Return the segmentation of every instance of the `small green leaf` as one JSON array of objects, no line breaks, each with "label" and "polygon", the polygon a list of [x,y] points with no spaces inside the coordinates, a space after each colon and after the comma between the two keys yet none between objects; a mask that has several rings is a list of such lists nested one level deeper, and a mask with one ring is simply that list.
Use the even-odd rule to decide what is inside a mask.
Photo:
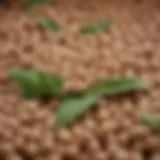
[{"label": "small green leaf", "polygon": [[158,120],[157,118],[154,122],[153,128],[154,127],[156,131],[160,133],[160,117]]},{"label": "small green leaf", "polygon": [[42,17],[38,17],[37,20],[38,20],[38,24],[39,24],[44,28],[50,31],[54,32],[58,32],[60,29],[60,24],[59,24],[56,22],[50,19]]},{"label": "small green leaf", "polygon": [[148,127],[153,128],[155,131],[160,133],[160,118],[158,119],[151,119],[153,120],[147,119],[142,119],[141,121],[141,125]]},{"label": "small green leaf", "polygon": [[108,21],[104,21],[97,24],[92,25],[88,25],[81,28],[79,31],[81,34],[90,34],[99,32],[110,28],[113,23],[111,20],[106,20]]},{"label": "small green leaf", "polygon": [[96,83],[82,95],[78,96],[71,96],[67,98],[67,99],[63,101],[57,113],[56,124],[63,127],[66,127],[71,124],[74,120],[78,118],[82,115],[88,110],[94,106],[103,96],[110,96],[122,93],[127,92],[133,91],[139,89],[145,89],[147,86],[142,81],[138,80],[135,78],[127,78],[123,77],[125,78],[121,78],[104,80],[100,82]]},{"label": "small green leaf", "polygon": [[50,4],[54,2],[54,0],[25,0],[24,3],[24,7],[26,10],[30,10],[34,5],[45,5]]},{"label": "small green leaf", "polygon": [[160,117],[155,116],[150,114],[148,110],[146,113],[146,116],[145,114],[143,115],[141,120],[140,123],[142,125],[148,127],[153,128],[155,131],[160,133]]},{"label": "small green leaf", "polygon": [[141,89],[145,89],[148,88],[148,85],[144,83],[144,82],[137,78],[122,77],[120,78],[111,78],[107,79],[97,82],[94,84],[93,85],[87,92],[89,94],[93,94],[93,93],[102,95],[111,96],[117,94],[119,94],[124,93]]},{"label": "small green leaf", "polygon": [[32,99],[37,97],[46,96],[51,96],[56,95],[60,93],[63,86],[63,79],[59,77],[55,76],[45,73],[39,71],[31,70],[11,70],[9,73],[11,78],[21,87],[22,93],[24,99]]},{"label": "small green leaf", "polygon": [[100,96],[90,95],[83,95],[79,96],[72,96],[66,97],[68,98],[64,100],[61,105],[60,108],[57,113],[56,123],[57,125],[62,127],[66,127],[71,124],[74,120],[78,118],[83,114],[95,104],[96,104],[99,99],[101,98]]}]

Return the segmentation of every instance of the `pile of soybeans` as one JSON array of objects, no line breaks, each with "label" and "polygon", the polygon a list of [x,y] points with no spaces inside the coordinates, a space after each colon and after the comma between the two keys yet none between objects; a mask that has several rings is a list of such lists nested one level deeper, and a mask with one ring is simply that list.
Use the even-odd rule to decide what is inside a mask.
[{"label": "pile of soybeans", "polygon": [[[14,3],[9,6],[1,5],[0,8],[0,160],[160,160],[160,133],[150,129],[149,127],[144,127],[139,124],[141,113],[143,107],[148,107],[153,113],[160,114],[160,4],[159,0],[144,0],[140,2],[133,0],[57,0],[56,3],[38,10],[48,17],[55,20],[61,25],[62,29],[58,32],[52,33],[37,25],[34,19],[21,7]],[[8,75],[8,71],[13,68],[32,68],[65,77],[65,92],[81,92],[98,79],[106,77],[123,76],[138,76],[148,83],[151,87],[147,93],[136,92],[135,94],[129,94],[122,96],[117,96],[100,100],[94,109],[85,113],[81,119],[75,121],[71,126],[64,128],[57,128],[54,124],[57,109],[62,102],[57,99],[52,99],[51,101],[43,102],[37,99],[30,101],[25,101],[21,96],[19,87],[12,81]],[[107,19],[112,19],[113,24],[108,30],[93,34],[81,35],[76,32],[82,26],[89,24],[93,24]]]}]

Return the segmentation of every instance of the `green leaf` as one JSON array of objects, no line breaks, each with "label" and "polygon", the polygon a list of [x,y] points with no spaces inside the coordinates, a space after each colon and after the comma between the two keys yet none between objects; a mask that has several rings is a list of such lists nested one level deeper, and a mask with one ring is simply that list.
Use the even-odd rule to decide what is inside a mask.
[{"label": "green leaf", "polygon": [[155,131],[160,133],[160,119],[151,119],[153,120],[147,119],[142,119],[141,121],[141,125],[148,127],[153,128]]},{"label": "green leaf", "polygon": [[155,116],[150,113],[149,112],[148,110],[146,113],[146,114],[143,115],[141,120],[140,123],[142,125],[148,127],[153,128],[155,131],[160,133],[160,117]]},{"label": "green leaf", "polygon": [[66,127],[72,123],[73,123],[73,121],[81,116],[88,110],[94,106],[103,96],[110,96],[122,93],[127,92],[133,91],[139,89],[144,89],[148,86],[141,81],[135,78],[127,78],[123,77],[125,78],[121,78],[104,80],[100,82],[96,83],[82,95],[78,96],[71,96],[67,98],[67,99],[63,101],[57,113],[56,122],[57,125],[64,127]]},{"label": "green leaf", "polygon": [[16,69],[18,70],[11,70],[9,73],[11,78],[21,87],[22,93],[24,99],[32,99],[37,97],[46,96],[51,96],[56,95],[60,93],[63,86],[63,79],[60,77],[55,76],[45,73],[39,71],[31,70],[20,70]]},{"label": "green leaf", "polygon": [[153,129],[154,127],[156,131],[160,133],[160,119],[156,119],[154,122]]},{"label": "green leaf", "polygon": [[62,127],[66,127],[71,124],[74,120],[78,118],[83,114],[95,104],[96,104],[99,99],[101,98],[100,96],[90,95],[83,95],[79,96],[72,96],[66,97],[68,98],[64,100],[61,105],[60,108],[57,113],[56,122],[57,125]]},{"label": "green leaf", "polygon": [[149,86],[139,79],[137,78],[122,77],[120,78],[113,78],[105,79],[101,81],[97,82],[94,84],[93,85],[90,89],[88,89],[87,93],[90,94],[99,94],[103,96],[103,95],[110,96],[119,94],[133,91],[141,89],[147,89]]},{"label": "green leaf", "polygon": [[61,28],[59,24],[56,22],[50,19],[42,17],[38,17],[37,20],[38,20],[38,24],[39,24],[44,28],[50,31],[54,32],[58,32],[60,29]]},{"label": "green leaf", "polygon": [[108,21],[104,21],[97,24],[89,25],[83,27],[78,31],[82,34],[90,34],[99,32],[110,28],[113,23],[111,20],[106,20]]},{"label": "green leaf", "polygon": [[54,2],[54,0],[25,0],[24,3],[24,7],[26,10],[30,10],[34,5],[45,5],[50,4]]}]

